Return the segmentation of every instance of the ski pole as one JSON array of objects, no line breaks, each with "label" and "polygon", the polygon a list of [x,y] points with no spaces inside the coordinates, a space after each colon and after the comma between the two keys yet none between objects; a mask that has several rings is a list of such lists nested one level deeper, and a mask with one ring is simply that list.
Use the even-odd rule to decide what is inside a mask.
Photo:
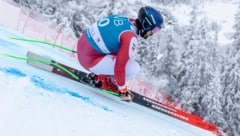
[{"label": "ski pole", "polygon": [[8,37],[10,38],[8,39],[21,41],[35,43],[39,43],[47,45],[54,47],[56,47],[64,50],[69,51],[73,53],[77,53],[78,52],[71,49],[64,47],[60,45],[48,42],[38,40],[30,39],[21,38],[15,37]]}]

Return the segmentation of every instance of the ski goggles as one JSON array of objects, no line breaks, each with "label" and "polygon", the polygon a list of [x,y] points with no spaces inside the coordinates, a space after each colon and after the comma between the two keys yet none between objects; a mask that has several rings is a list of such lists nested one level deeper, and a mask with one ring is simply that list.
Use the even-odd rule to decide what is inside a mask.
[{"label": "ski goggles", "polygon": [[156,33],[161,30],[160,29],[159,27],[155,27],[155,28],[151,30],[154,35]]},{"label": "ski goggles", "polygon": [[152,28],[148,25],[150,24],[147,24],[147,23],[144,19],[143,24],[143,29],[146,31],[150,31],[154,34],[158,32],[160,29],[160,28],[156,26],[157,27]]}]

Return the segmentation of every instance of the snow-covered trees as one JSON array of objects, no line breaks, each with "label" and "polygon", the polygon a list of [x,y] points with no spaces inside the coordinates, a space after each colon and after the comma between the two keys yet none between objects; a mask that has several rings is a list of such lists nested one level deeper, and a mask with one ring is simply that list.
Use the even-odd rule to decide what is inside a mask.
[{"label": "snow-covered trees", "polygon": [[223,117],[222,107],[221,102],[222,93],[220,81],[219,77],[220,73],[219,55],[216,44],[217,41],[215,37],[208,34],[209,30],[208,24],[206,20],[197,21],[197,17],[198,11],[196,7],[193,7],[192,18],[191,23],[186,32],[185,44],[185,48],[182,55],[180,63],[178,78],[179,89],[174,92],[173,93],[183,105],[183,108],[189,111],[202,116],[207,120],[215,123],[219,125],[223,125],[225,121]]},{"label": "snow-covered trees", "polygon": [[240,23],[239,25],[240,19],[240,5],[237,13],[235,17],[235,23],[236,21],[234,28],[235,28],[235,32],[233,36],[233,42],[229,47],[227,50],[227,55],[225,65],[224,65],[222,81],[223,85],[223,98],[222,96],[223,102],[223,108],[225,116],[225,118],[228,123],[230,130],[231,134],[235,136],[240,135],[240,36],[239,38],[240,32]]}]

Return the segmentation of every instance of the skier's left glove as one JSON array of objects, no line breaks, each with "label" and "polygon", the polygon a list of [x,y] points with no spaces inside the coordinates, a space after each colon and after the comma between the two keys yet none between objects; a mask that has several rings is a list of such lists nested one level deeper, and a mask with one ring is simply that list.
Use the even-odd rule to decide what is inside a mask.
[{"label": "skier's left glove", "polygon": [[121,100],[126,101],[131,101],[133,98],[134,97],[132,93],[130,92],[129,91],[127,87],[125,86],[123,87],[119,87],[119,93]]},{"label": "skier's left glove", "polygon": [[128,93],[128,90],[126,86],[125,85],[123,86],[118,86],[118,89],[120,96],[125,95],[125,97]]}]

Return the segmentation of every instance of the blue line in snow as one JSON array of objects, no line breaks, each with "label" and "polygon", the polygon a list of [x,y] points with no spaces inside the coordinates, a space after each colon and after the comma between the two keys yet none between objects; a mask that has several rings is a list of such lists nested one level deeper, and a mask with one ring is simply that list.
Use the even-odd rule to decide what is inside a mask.
[{"label": "blue line in snow", "polygon": [[48,83],[44,81],[45,80],[38,76],[33,76],[32,75],[31,80],[36,86],[44,89],[47,90],[54,92],[65,94],[68,94],[73,97],[83,100],[83,101],[91,104],[92,105],[102,108],[103,110],[112,112],[112,110],[105,106],[97,103],[90,99],[89,97],[83,96],[78,93],[72,91],[66,88],[59,88],[53,83]]},{"label": "blue line in snow", "polygon": [[[49,91],[63,94],[67,94],[73,97],[80,99],[85,102],[97,107],[99,107],[104,110],[110,112],[112,112],[113,111],[106,106],[100,104],[90,99],[89,97],[83,96],[76,92],[70,90],[66,88],[62,88],[56,87],[58,86],[53,83],[49,82],[49,83],[44,80],[44,79],[36,75],[31,77],[31,81],[35,84],[34,85],[40,88],[42,88]],[[26,74],[15,68],[0,68],[0,71],[3,71],[5,73],[16,76],[17,77],[25,77],[26,75]]]},{"label": "blue line in snow", "polygon": [[15,68],[0,68],[0,72],[1,71],[5,73],[13,75],[17,77],[25,77],[26,75],[26,74]]}]

